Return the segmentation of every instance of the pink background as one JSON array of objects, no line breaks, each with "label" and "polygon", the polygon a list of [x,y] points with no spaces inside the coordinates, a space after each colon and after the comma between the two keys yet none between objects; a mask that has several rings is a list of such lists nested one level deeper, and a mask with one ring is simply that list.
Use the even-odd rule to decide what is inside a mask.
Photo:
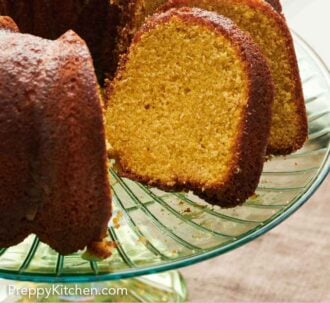
[{"label": "pink background", "polygon": [[1,323],[0,329],[41,329],[45,330],[60,329],[105,329],[114,330],[129,329],[134,330],[141,329],[145,330],[196,329],[200,330],[213,329],[250,329],[275,330],[290,329],[309,330],[313,329],[321,330],[330,328],[330,305],[304,304],[182,304],[88,304],[77,304],[73,305],[65,304],[39,304],[36,309],[36,304],[2,304],[0,308]]}]

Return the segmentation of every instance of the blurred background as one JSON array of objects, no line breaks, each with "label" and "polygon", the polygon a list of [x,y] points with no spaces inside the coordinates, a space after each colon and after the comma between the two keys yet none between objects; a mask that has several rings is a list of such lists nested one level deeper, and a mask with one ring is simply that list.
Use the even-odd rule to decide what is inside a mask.
[{"label": "blurred background", "polygon": [[[196,302],[330,302],[330,178],[328,177],[316,194],[301,209],[279,226],[269,233],[234,251],[219,257],[181,270],[189,286],[189,301]],[[330,44],[329,40],[330,22],[330,0],[281,0],[289,26],[310,44],[330,69]]]},{"label": "blurred background", "polygon": [[330,69],[330,45],[329,41],[330,21],[330,0],[282,0],[281,2],[290,27],[307,41],[316,51],[321,57],[327,65],[328,69]]}]

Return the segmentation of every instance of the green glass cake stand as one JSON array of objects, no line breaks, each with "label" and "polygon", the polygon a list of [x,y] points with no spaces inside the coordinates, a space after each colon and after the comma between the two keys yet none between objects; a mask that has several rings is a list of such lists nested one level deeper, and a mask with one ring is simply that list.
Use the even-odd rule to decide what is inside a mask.
[{"label": "green glass cake stand", "polygon": [[[276,157],[267,162],[256,194],[242,206],[231,209],[222,209],[208,204],[190,193],[168,193],[155,189],[150,189],[140,184],[118,177],[115,172],[111,172],[113,191],[114,216],[119,221],[111,221],[109,227],[109,237],[117,243],[112,258],[99,262],[91,262],[81,258],[81,253],[65,256],[59,255],[32,235],[17,246],[0,250],[0,275],[3,279],[0,283],[0,301],[185,301],[187,293],[184,281],[176,269],[209,259],[244,245],[278,225],[306,202],[318,188],[329,172],[330,128],[330,83],[329,74],[325,66],[309,46],[297,34],[294,37],[304,89],[309,123],[309,140],[301,151],[286,157]],[[38,291],[38,295],[27,296],[27,288],[31,294]],[[46,288],[53,288],[51,293],[46,294]],[[11,292],[13,288],[23,290]]]}]

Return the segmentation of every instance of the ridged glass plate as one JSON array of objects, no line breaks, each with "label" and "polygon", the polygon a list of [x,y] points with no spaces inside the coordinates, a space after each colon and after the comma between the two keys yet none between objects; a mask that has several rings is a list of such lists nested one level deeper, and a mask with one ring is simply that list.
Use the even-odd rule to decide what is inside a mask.
[{"label": "ridged glass plate", "polygon": [[299,37],[295,36],[295,41],[304,89],[309,121],[309,140],[303,149],[291,156],[274,158],[266,163],[259,187],[255,196],[246,202],[243,206],[232,209],[225,209],[207,204],[192,194],[176,193],[168,193],[155,189],[149,189],[144,186],[122,178],[111,172],[115,221],[110,222],[109,235],[117,244],[112,257],[102,262],[90,262],[81,258],[81,253],[63,257],[52,250],[32,235],[17,246],[0,250],[0,277],[10,279],[43,282],[82,282],[112,280],[159,272],[186,266],[211,258],[238,247],[265,233],[283,221],[302,205],[315,191],[329,172],[330,128],[330,86],[329,73],[317,56]]}]

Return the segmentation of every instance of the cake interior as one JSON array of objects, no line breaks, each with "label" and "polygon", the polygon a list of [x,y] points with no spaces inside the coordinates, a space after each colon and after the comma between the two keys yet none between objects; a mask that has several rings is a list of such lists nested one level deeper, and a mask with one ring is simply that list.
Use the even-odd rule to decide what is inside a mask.
[{"label": "cake interior", "polygon": [[192,23],[187,24],[178,18],[172,18],[168,23],[159,25],[146,33],[133,45],[120,78],[114,81],[115,87],[112,93],[107,114],[107,136],[111,144],[116,158],[120,160],[123,173],[127,167],[131,174],[149,183],[156,182],[166,187],[183,184],[189,187],[196,185],[206,187],[224,183],[234,161],[237,137],[242,121],[248,90],[248,82],[245,68],[236,50],[228,39],[204,26]]},{"label": "cake interior", "polygon": [[[271,130],[269,143],[271,149],[280,150],[292,149],[293,141],[297,141],[302,134],[303,138],[305,134],[300,132],[301,128],[301,117],[297,113],[298,107],[295,100],[296,94],[296,78],[292,70],[292,57],[288,56],[288,51],[287,38],[274,16],[279,15],[274,12],[273,18],[266,16],[262,8],[266,5],[261,2],[260,8],[256,10],[256,6],[241,1],[231,0],[180,0],[172,2],[178,6],[183,6],[198,7],[210,11],[214,11],[231,19],[244,31],[248,31],[265,56],[270,67],[275,87],[275,95],[273,107]],[[258,1],[251,1],[251,3],[258,3]],[[305,141],[298,141],[298,143]]]}]

